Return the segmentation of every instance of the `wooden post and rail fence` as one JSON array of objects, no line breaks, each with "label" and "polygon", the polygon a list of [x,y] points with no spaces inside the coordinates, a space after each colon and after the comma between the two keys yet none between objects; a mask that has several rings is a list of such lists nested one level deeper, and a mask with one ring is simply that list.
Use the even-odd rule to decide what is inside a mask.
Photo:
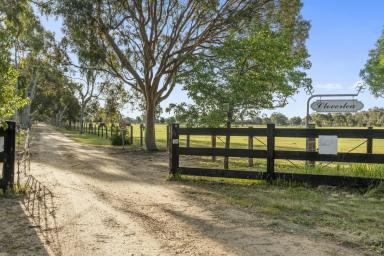
[{"label": "wooden post and rail fence", "polygon": [[[330,175],[307,174],[278,172],[275,171],[275,160],[278,159],[307,161],[313,164],[315,161],[336,162],[371,163],[380,164],[384,164],[384,154],[373,154],[373,139],[384,139],[384,130],[380,129],[340,129],[292,128],[275,128],[275,124],[268,124],[266,128],[180,128],[178,124],[172,124],[170,132],[170,143],[169,166],[171,174],[216,177],[234,178],[253,179],[264,179],[270,182],[277,179],[280,179],[299,182],[306,182],[318,185],[333,185],[366,187],[380,183],[384,180],[376,178]],[[275,141],[277,137],[287,137],[308,138],[316,143],[316,138],[321,135],[332,135],[338,138],[357,138],[366,139],[366,153],[351,153],[339,152],[333,155],[327,154],[321,154],[315,150],[305,151],[276,150]],[[187,156],[205,156],[214,158],[219,156],[225,158],[234,157],[249,158],[248,164],[252,167],[254,158],[267,159],[266,171],[255,171],[212,169],[180,166],[180,156]],[[248,149],[226,148],[216,148],[215,136],[243,136],[248,137]],[[179,139],[181,135],[186,136],[200,135],[198,136],[211,136],[212,140],[212,148],[200,147],[181,147]],[[253,136],[267,137],[266,149],[262,150],[258,149],[253,149]]]},{"label": "wooden post and rail fence", "polygon": [[[126,133],[128,131],[129,136],[128,139],[128,144],[134,144],[134,130],[131,124],[127,125],[128,129],[117,126],[112,124],[108,130],[108,126],[103,123],[99,124],[93,123],[88,123],[88,125],[84,122],[84,130],[83,128],[84,133],[96,135],[96,136],[107,139],[112,139],[113,136],[121,136],[122,133]],[[140,146],[143,146],[144,140],[144,125],[140,123],[139,132],[139,140]],[[79,126],[79,122],[74,122],[70,121],[67,125],[67,129],[76,130],[80,131],[81,127]],[[169,125],[167,125],[167,149],[168,151],[169,129]]]}]

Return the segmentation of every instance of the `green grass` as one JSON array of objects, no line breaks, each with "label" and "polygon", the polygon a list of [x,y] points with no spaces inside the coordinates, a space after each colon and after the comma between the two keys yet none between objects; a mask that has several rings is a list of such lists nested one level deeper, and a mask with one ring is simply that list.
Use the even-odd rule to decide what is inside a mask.
[{"label": "green grass", "polygon": [[60,128],[57,129],[62,132],[76,141],[82,143],[89,145],[100,146],[111,146],[111,142],[110,139],[102,138],[95,135],[89,134],[80,134],[79,131],[71,130]]},{"label": "green grass", "polygon": [[262,220],[268,220],[264,224],[269,228],[284,232],[289,232],[293,231],[302,234],[306,233],[329,237],[347,246],[358,247],[379,255],[384,254],[384,185],[373,188],[365,192],[322,186],[318,187],[300,186],[283,184],[277,185],[269,185],[264,182],[246,181],[236,179],[202,178],[183,176],[181,181],[216,196],[218,200],[222,198],[231,204],[247,209],[255,214],[260,214]]},{"label": "green grass", "polygon": [[[276,150],[305,150],[305,138],[286,138],[276,137]],[[155,128],[156,130],[156,143],[161,150],[166,148],[166,124],[156,124]],[[339,152],[347,152],[364,141],[364,139],[339,139]],[[191,147],[211,147],[211,136],[191,136],[190,143],[191,141]],[[248,138],[243,136],[231,136],[231,148],[248,148]],[[376,139],[373,143],[373,153],[384,153],[384,140],[380,139]],[[254,137],[254,149],[266,149],[266,137]],[[133,127],[134,144],[139,144],[140,128],[139,124],[134,124]],[[217,136],[217,147],[222,148],[225,146],[225,136]],[[366,152],[366,146],[364,143],[363,145],[354,150],[355,153],[362,153]],[[186,144],[186,136],[180,136],[180,145],[183,146]],[[97,141],[97,135],[89,135],[94,137]],[[108,127],[108,131],[110,131],[110,127]],[[256,126],[259,127],[266,127],[264,126]],[[95,143],[96,144],[104,144],[102,143]],[[75,134],[76,132],[71,131]],[[105,139],[99,138],[101,140]]]}]

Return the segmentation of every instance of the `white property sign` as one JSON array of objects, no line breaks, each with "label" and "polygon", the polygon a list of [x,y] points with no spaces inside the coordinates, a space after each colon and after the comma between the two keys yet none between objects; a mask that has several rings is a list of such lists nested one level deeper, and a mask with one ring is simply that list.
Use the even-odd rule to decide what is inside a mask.
[{"label": "white property sign", "polygon": [[360,110],[364,107],[364,104],[360,101],[352,99],[348,100],[318,100],[312,103],[311,106],[312,109],[317,112],[356,112]]},{"label": "white property sign", "polygon": [[332,155],[337,155],[338,141],[338,137],[334,135],[319,135],[318,141],[319,147],[319,154]]}]

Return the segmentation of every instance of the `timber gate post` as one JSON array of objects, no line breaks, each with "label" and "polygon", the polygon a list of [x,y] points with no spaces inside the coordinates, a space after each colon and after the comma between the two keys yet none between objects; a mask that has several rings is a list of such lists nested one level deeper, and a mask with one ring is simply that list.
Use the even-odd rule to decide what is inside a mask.
[{"label": "timber gate post", "polygon": [[275,177],[274,169],[275,167],[275,155],[274,157],[275,151],[275,124],[267,124],[267,179],[270,183]]},{"label": "timber gate post", "polygon": [[[249,150],[253,150],[253,136],[251,135],[249,136],[248,137],[248,148]],[[253,162],[253,157],[249,157],[248,162],[248,167],[253,167],[254,163]],[[249,127],[250,130],[254,129],[252,128],[254,127]]]},{"label": "timber gate post", "polygon": [[[211,146],[212,148],[216,148],[216,135],[211,135]],[[216,156],[214,155],[212,155],[212,161],[215,162],[216,160]]]},{"label": "timber gate post", "polygon": [[189,149],[190,145],[190,134],[187,134],[189,135],[185,135],[187,136],[186,139],[186,147],[188,147]]},{"label": "timber gate post", "polygon": [[367,154],[372,154],[373,150],[373,136],[372,131],[373,133],[373,127],[368,127],[367,144]]},{"label": "timber gate post", "polygon": [[170,169],[170,174],[174,175],[177,173],[179,166],[179,133],[178,128],[179,130],[179,124],[172,124],[170,128],[170,145],[169,150],[170,148],[170,155],[169,153],[170,159],[169,163]]},{"label": "timber gate post", "polygon": [[130,144],[133,145],[133,126],[131,123],[130,128]]},{"label": "timber gate post", "polygon": [[[167,125],[166,128],[166,146],[168,153],[170,150],[170,137],[171,129],[170,125]],[[173,127],[173,124],[172,125]]]},{"label": "timber gate post", "polygon": [[[315,152],[316,150],[316,138],[314,137],[307,137],[306,140],[306,151],[309,152]],[[315,161],[309,160],[307,162],[306,160],[306,165],[310,167],[314,167],[315,165]],[[315,124],[308,124],[307,127],[307,129],[316,129]]]},{"label": "timber gate post", "polygon": [[14,184],[14,174],[15,164],[15,160],[16,132],[16,123],[12,121],[8,121],[10,122],[7,122],[7,129],[3,132],[5,132],[4,137],[3,167],[2,182],[1,186],[4,192],[9,188],[12,189]]}]

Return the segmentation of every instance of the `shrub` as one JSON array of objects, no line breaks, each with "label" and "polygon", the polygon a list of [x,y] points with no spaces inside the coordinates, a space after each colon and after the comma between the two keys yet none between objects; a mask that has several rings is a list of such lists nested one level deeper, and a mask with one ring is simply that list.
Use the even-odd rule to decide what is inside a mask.
[{"label": "shrub", "polygon": [[[122,141],[123,143],[122,136],[120,135],[113,135],[111,139],[111,144],[115,146],[121,145],[123,144]],[[124,145],[129,145],[130,143],[129,139],[125,137],[124,138]]]}]

